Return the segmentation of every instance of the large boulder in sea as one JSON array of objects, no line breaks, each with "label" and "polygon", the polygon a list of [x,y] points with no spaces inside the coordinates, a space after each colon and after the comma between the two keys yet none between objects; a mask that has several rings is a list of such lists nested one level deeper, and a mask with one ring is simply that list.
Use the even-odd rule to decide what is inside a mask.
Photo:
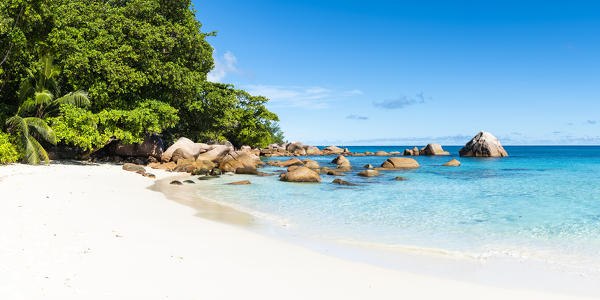
[{"label": "large boulder in sea", "polygon": [[153,157],[159,160],[163,154],[164,146],[163,141],[159,135],[155,134],[150,134],[146,136],[141,144],[117,144],[114,149],[114,154],[119,156],[126,157]]},{"label": "large boulder in sea", "polygon": [[395,169],[412,168],[416,168],[420,167],[420,166],[417,161],[411,158],[401,157],[392,157],[388,159],[381,165],[382,168],[387,169]]},{"label": "large boulder in sea", "polygon": [[319,174],[315,171],[306,167],[299,167],[287,173],[281,174],[280,179],[281,181],[294,182],[299,182],[316,183],[321,182],[321,178]]},{"label": "large boulder in sea", "polygon": [[338,168],[346,168],[351,167],[350,161],[345,157],[343,155],[339,155],[331,162],[337,164]]},{"label": "large boulder in sea", "polygon": [[432,144],[430,143],[420,150],[419,153],[421,155],[435,156],[436,155],[450,155],[450,153],[446,151],[445,152],[440,144]]},{"label": "large boulder in sea", "polygon": [[311,169],[320,169],[320,165],[315,161],[310,159],[306,159],[301,162],[303,163],[305,167],[307,167]]},{"label": "large boulder in sea", "polygon": [[460,156],[465,157],[506,157],[509,155],[502,146],[499,141],[495,136],[488,132],[481,131],[474,137],[461,149],[459,151]]}]

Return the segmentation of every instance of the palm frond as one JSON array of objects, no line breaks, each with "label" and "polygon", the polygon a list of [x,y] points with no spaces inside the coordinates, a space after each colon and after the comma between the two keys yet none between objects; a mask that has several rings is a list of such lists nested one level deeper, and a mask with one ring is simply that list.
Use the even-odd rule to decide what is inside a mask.
[{"label": "palm frond", "polygon": [[37,140],[30,136],[29,139],[33,147],[34,151],[37,155],[38,159],[36,164],[39,164],[40,160],[43,159],[47,165],[49,162],[49,157],[46,151]]},{"label": "palm frond", "polygon": [[22,116],[35,114],[36,109],[37,111],[38,106],[33,98],[29,98],[23,102],[19,107],[18,110],[17,115]]},{"label": "palm frond", "polygon": [[25,120],[21,117],[17,115],[13,116],[6,120],[6,126],[7,124],[9,130],[13,132],[16,132],[20,133],[25,136],[29,136],[29,129]]},{"label": "palm frond", "polygon": [[69,104],[74,105],[80,107],[84,107],[89,105],[90,101],[88,97],[88,93],[84,91],[80,90],[77,91],[69,93],[55,101],[59,104]]},{"label": "palm frond", "polygon": [[56,145],[57,141],[56,135],[50,126],[42,119],[34,117],[23,118],[28,127],[31,127],[38,135],[51,144]]},{"label": "palm frond", "polygon": [[35,104],[39,106],[42,105],[46,106],[47,105],[51,102],[53,101],[54,96],[51,92],[47,90],[44,90],[40,92],[36,92],[34,95],[34,98]]},{"label": "palm frond", "polygon": [[36,147],[39,146],[41,147],[33,137],[29,136],[23,136],[25,135],[21,136],[23,152],[23,158],[26,163],[31,164],[39,164],[41,159]]}]

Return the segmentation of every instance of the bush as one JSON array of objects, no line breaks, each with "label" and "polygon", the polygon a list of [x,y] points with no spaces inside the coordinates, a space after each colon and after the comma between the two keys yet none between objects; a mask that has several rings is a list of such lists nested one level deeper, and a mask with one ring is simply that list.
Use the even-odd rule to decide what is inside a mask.
[{"label": "bush", "polygon": [[4,132],[0,132],[0,164],[5,164],[17,162],[20,158],[19,152],[17,148],[13,142],[14,140],[12,136]]}]

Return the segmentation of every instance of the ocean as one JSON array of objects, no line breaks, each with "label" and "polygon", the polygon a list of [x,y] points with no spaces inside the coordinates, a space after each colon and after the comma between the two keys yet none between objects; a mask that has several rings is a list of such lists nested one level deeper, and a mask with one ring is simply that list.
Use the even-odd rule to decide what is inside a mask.
[{"label": "ocean", "polygon": [[[458,156],[459,146],[444,146],[451,156],[415,156],[421,167],[411,170],[385,171],[381,176],[368,178],[356,176],[365,164],[381,165],[388,157],[348,157],[354,170],[341,178],[359,186],[341,186],[330,182],[337,177],[321,174],[321,184],[304,184],[281,182],[277,176],[261,177],[245,175],[223,176],[219,179],[201,182],[198,192],[200,196],[250,212],[283,226],[292,234],[333,241],[348,241],[367,244],[406,247],[483,260],[495,257],[511,257],[518,260],[531,259],[538,260],[569,271],[591,276],[600,276],[600,146],[504,146],[510,156],[503,158],[464,158]],[[413,146],[347,146],[351,152],[400,151]],[[335,167],[330,162],[335,156],[307,156],[323,166]],[[242,186],[223,185],[234,180],[249,179],[253,184]],[[440,165],[455,157],[463,164],[459,167],[444,167]],[[275,171],[281,168],[265,167],[263,172]],[[406,181],[395,181],[396,176],[408,177]],[[271,160],[285,160],[289,157],[276,157]]]}]

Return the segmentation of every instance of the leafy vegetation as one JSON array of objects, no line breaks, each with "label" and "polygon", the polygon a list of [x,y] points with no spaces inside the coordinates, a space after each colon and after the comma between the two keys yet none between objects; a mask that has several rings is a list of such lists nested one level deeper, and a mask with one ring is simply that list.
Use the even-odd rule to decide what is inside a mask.
[{"label": "leafy vegetation", "polygon": [[[235,145],[263,146],[283,139],[277,116],[266,108],[267,99],[236,89],[232,85],[207,82],[206,75],[213,67],[212,48],[206,39],[216,34],[203,32],[189,0],[10,0],[0,2],[0,126],[5,125],[25,162],[36,163],[47,160],[47,155],[41,144],[57,142],[78,147],[90,155],[115,139],[127,143],[139,143],[148,132],[164,133],[170,137],[186,136],[196,141],[209,142],[229,140]],[[65,94],[60,90],[73,91]]]},{"label": "leafy vegetation", "polygon": [[11,136],[8,134],[0,131],[0,164],[4,164],[13,163],[20,159],[20,155],[17,148],[13,143]]}]

